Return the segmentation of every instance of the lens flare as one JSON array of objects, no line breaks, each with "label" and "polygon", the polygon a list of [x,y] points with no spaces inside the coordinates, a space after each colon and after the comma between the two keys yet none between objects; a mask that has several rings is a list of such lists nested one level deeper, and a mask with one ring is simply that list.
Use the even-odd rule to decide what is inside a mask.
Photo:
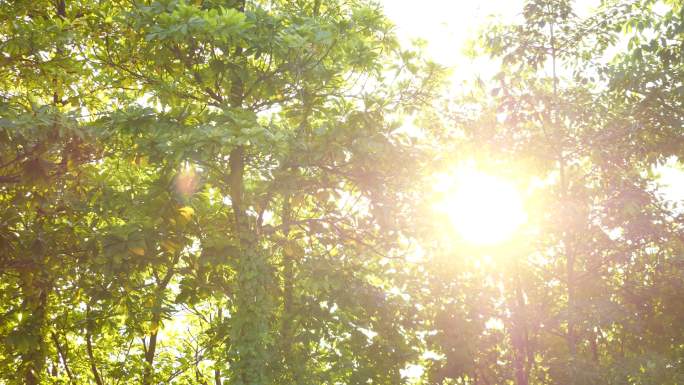
[{"label": "lens flare", "polygon": [[200,177],[195,167],[187,163],[186,163],[178,173],[174,179],[174,188],[177,194],[186,199],[192,196],[199,189],[200,185]]},{"label": "lens flare", "polygon": [[513,184],[501,178],[469,168],[459,170],[451,174],[439,175],[435,184],[435,190],[440,194],[441,198],[435,205],[435,209],[445,214],[448,218],[456,232],[466,241],[478,245],[492,245],[509,240],[519,226],[526,222],[527,218],[520,194]]}]

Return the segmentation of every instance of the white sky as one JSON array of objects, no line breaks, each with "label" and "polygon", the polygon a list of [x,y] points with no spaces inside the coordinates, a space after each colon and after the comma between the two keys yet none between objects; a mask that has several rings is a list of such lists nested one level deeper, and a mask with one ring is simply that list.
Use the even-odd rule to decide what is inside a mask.
[{"label": "white sky", "polygon": [[[407,43],[415,39],[422,39],[428,42],[427,53],[437,63],[454,68],[454,78],[456,82],[467,79],[472,79],[474,75],[493,73],[496,64],[484,58],[473,60],[466,57],[463,52],[469,41],[477,36],[478,31],[485,25],[492,21],[499,23],[511,23],[522,20],[521,12],[525,0],[419,0],[381,0],[386,15],[396,23],[398,35],[402,41]],[[575,0],[575,12],[581,16],[586,15],[599,4],[601,0]]]},{"label": "white sky", "polygon": [[382,0],[386,15],[396,23],[399,37],[406,42],[416,38],[422,38],[428,42],[428,52],[439,64],[450,65],[459,64],[462,60],[461,51],[468,39],[474,37],[477,31],[486,20],[489,15],[496,15],[502,22],[514,21],[521,8],[522,2],[517,0],[509,1],[470,1],[448,0]]}]

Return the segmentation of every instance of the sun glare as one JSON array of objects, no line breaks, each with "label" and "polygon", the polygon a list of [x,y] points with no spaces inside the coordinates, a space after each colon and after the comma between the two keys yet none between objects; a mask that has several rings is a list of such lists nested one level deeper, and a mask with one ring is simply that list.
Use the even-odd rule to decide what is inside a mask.
[{"label": "sun glare", "polygon": [[513,184],[501,178],[470,168],[456,170],[453,174],[443,174],[438,176],[435,189],[442,197],[434,207],[447,216],[456,232],[466,241],[478,245],[493,245],[510,239],[517,228],[527,220],[520,194]]}]

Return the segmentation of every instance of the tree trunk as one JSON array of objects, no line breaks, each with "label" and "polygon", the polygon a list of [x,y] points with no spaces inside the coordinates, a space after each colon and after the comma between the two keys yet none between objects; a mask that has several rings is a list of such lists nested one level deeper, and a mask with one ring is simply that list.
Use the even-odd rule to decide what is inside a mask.
[{"label": "tree trunk", "polygon": [[26,322],[23,326],[27,334],[31,336],[33,341],[22,355],[22,361],[24,369],[24,383],[27,385],[37,385],[42,382],[43,372],[45,364],[46,352],[44,339],[45,335],[48,293],[48,289],[40,284],[30,283],[24,286],[24,293],[25,297],[23,303],[25,311],[30,315]]},{"label": "tree trunk", "polygon": [[156,352],[157,339],[160,320],[160,316],[159,312],[155,312],[152,319],[151,323],[151,327],[152,331],[150,334],[149,342],[147,348],[145,352],[145,367],[143,377],[143,385],[149,385],[152,383],[154,359]]},{"label": "tree trunk", "polygon": [[265,343],[269,333],[269,314],[270,308],[267,288],[269,271],[268,261],[263,251],[259,250],[257,235],[251,228],[248,222],[249,218],[242,205],[242,193],[244,185],[244,148],[240,146],[232,151],[230,157],[231,179],[231,197],[234,213],[234,229],[235,239],[239,253],[235,267],[237,272],[237,289],[235,295],[236,312],[231,318],[234,323],[233,333],[231,343],[231,356],[229,361],[233,363],[233,383],[243,385],[263,385],[267,383],[265,373],[266,369],[268,348]]},{"label": "tree trunk", "polygon": [[75,382],[74,381],[73,375],[68,364],[68,345],[62,346],[60,342],[57,334],[53,333],[52,336],[54,344],[58,354],[58,361],[62,360],[61,361],[67,375],[71,383]]},{"label": "tree trunk", "polygon": [[91,316],[90,309],[90,305],[88,305],[86,311],[86,348],[90,366],[90,370],[97,385],[104,385],[98,370],[94,355],[94,352],[92,342],[92,335],[94,327],[94,322]]},{"label": "tree trunk", "polygon": [[[243,204],[244,192],[244,179],[246,156],[246,148],[242,145],[238,145],[230,152],[229,161],[230,174],[229,181],[229,190],[234,217],[233,233],[239,255],[235,266],[237,273],[237,290],[235,294],[236,311],[232,317],[233,325],[230,355],[229,360],[232,364],[232,383],[243,385],[264,385],[268,382],[266,373],[268,351],[267,340],[270,329],[269,323],[270,301],[267,289],[269,282],[270,266],[264,251],[259,249],[258,235],[250,225],[246,208]],[[233,74],[229,100],[231,108],[243,108],[244,85],[238,73]],[[245,5],[244,0],[240,0],[235,8],[244,13]],[[237,47],[234,52],[234,57],[240,57],[243,53],[242,47]]]},{"label": "tree trunk", "polygon": [[529,364],[528,360],[529,354],[529,348],[527,332],[527,321],[525,311],[525,306],[524,297],[521,285],[521,280],[519,268],[516,260],[514,269],[515,279],[515,304],[513,318],[512,342],[513,346],[514,369],[516,380],[516,385],[528,385],[529,381],[529,374],[528,370]]},{"label": "tree trunk", "polygon": [[162,309],[165,293],[168,286],[175,273],[175,268],[180,259],[180,252],[177,252],[166,267],[167,269],[164,276],[157,286],[155,296],[155,304],[152,312],[151,325],[151,329],[149,337],[149,342],[145,351],[145,367],[143,375],[143,385],[148,385],[152,383],[154,372],[153,367],[158,337],[158,330],[160,326]]},{"label": "tree trunk", "polygon": [[[571,373],[570,376],[574,382],[574,370],[576,358],[576,313],[575,272],[575,261],[576,257],[572,245],[572,238],[570,232],[566,229],[563,233],[563,247],[565,252],[566,262],[566,278],[568,302],[567,307],[567,333],[566,340],[571,361],[570,366]],[[556,127],[557,132],[559,132],[558,153],[559,162],[560,188],[560,198],[561,202],[564,206],[569,204],[568,200],[570,196],[566,172],[565,157],[563,142],[564,138],[560,129]],[[556,70],[557,53],[554,30],[554,22],[549,23],[553,82],[553,94],[554,98],[551,118],[554,125],[558,124],[557,114],[558,92],[557,85],[558,81]]]},{"label": "tree trunk", "polygon": [[[281,353],[284,370],[284,381],[292,383],[300,383],[300,374],[303,369],[297,364],[295,359],[294,338],[294,316],[295,312],[294,305],[295,257],[291,250],[283,248],[282,255],[283,281],[283,312],[281,316]],[[289,236],[292,214],[290,200],[290,196],[284,196],[283,201],[282,217],[283,225],[283,232],[285,236],[286,242],[290,242]]]}]

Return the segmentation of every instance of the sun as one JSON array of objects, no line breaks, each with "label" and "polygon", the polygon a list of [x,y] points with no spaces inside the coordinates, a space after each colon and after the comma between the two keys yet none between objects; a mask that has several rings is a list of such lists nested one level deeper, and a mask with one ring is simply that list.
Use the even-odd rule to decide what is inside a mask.
[{"label": "sun", "polygon": [[494,245],[511,239],[518,227],[526,222],[527,218],[523,205],[521,194],[512,183],[502,178],[479,171],[471,167],[458,169],[450,174],[438,174],[434,190],[441,196],[435,205],[435,209],[446,215],[454,229],[463,240],[476,245]]}]

